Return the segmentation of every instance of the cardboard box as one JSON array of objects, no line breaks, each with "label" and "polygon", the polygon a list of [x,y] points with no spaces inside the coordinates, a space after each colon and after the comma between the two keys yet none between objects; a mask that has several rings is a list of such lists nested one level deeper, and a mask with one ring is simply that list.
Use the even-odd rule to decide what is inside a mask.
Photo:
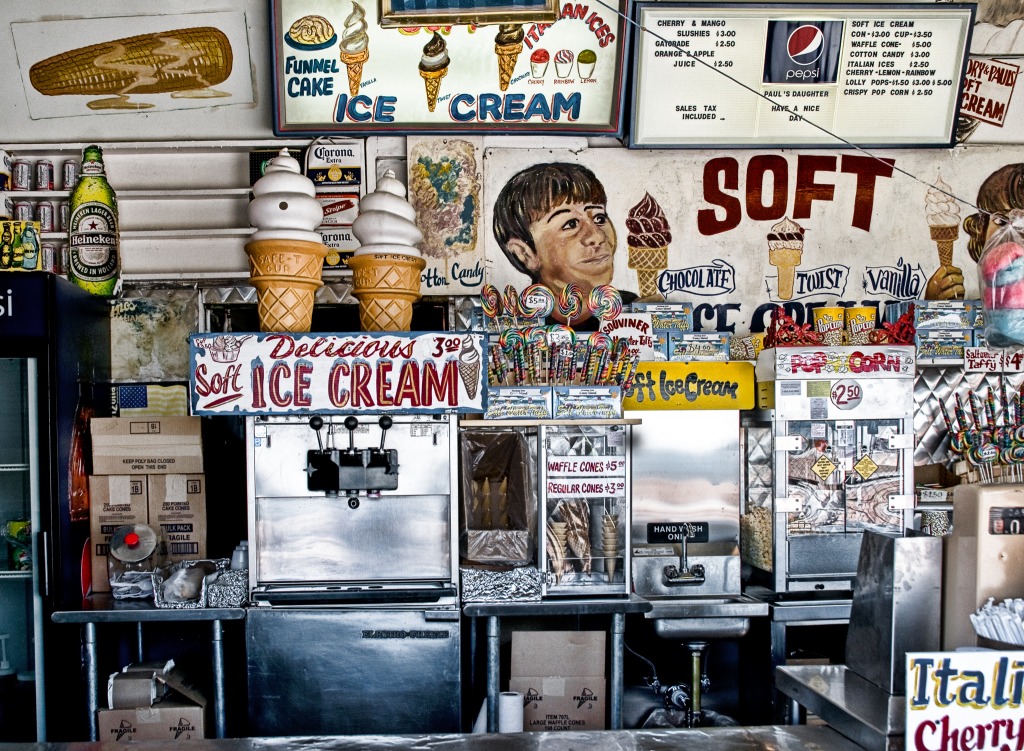
[{"label": "cardboard box", "polygon": [[90,520],[90,546],[92,563],[91,576],[93,592],[109,592],[108,560],[109,542],[115,530],[119,527],[131,524],[148,524],[149,514],[146,478],[121,475],[89,476]]},{"label": "cardboard box", "polygon": [[207,540],[205,474],[159,474],[147,476],[148,496],[148,514],[149,524],[160,532],[166,545],[168,563],[206,558]]},{"label": "cardboard box", "polygon": [[196,417],[149,417],[145,418],[93,418],[90,422],[92,450],[92,475],[175,474],[194,474],[204,472],[201,437],[201,419]]},{"label": "cardboard box", "polygon": [[543,631],[513,631],[512,639],[510,690],[524,695],[524,731],[585,730],[606,729],[605,632]]},{"label": "cardboard box", "polygon": [[[205,697],[190,684],[175,670],[164,672],[154,670],[151,675],[156,682],[163,684],[166,690],[166,697],[150,705],[112,709],[100,709],[97,713],[99,740],[106,742],[130,742],[146,740],[191,740],[205,737]],[[111,677],[111,683],[116,678],[129,681],[136,681],[147,674],[127,666],[121,673]]]}]

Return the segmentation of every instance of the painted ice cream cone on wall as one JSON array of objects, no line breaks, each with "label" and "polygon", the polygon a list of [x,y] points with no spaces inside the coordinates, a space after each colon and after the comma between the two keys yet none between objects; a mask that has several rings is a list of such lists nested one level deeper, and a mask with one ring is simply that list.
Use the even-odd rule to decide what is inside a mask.
[{"label": "painted ice cream cone on wall", "polygon": [[419,69],[419,74],[424,80],[428,109],[431,113],[435,110],[440,88],[441,81],[447,74],[450,63],[445,40],[435,31],[432,37],[423,48]]},{"label": "painted ice cream cone on wall", "polygon": [[475,399],[480,379],[481,359],[479,351],[474,347],[471,339],[467,337],[464,342],[458,358],[458,366],[461,378],[465,386],[470,399]]},{"label": "painted ice cream cone on wall", "polygon": [[952,189],[939,175],[934,184],[927,190],[925,198],[925,211],[931,239],[936,242],[940,266],[951,266],[953,261],[953,245],[959,234],[960,222],[960,210],[956,201],[951,197]]},{"label": "painted ice cream cone on wall", "polygon": [[309,332],[316,291],[322,286],[322,266],[328,250],[315,229],[321,223],[323,215],[321,205],[315,198],[315,188],[311,180],[302,175],[300,164],[284,149],[269,163],[264,176],[253,185],[254,197],[248,208],[248,220],[257,230],[245,247],[250,266],[250,282],[257,292],[260,327],[263,332]]},{"label": "painted ice cream cone on wall", "polygon": [[643,199],[630,209],[626,220],[628,253],[628,267],[637,271],[640,298],[647,297],[657,294],[657,281],[659,273],[668,267],[668,246],[672,238],[668,223],[661,207],[649,193],[645,193]]},{"label": "painted ice cream cone on wall", "polygon": [[361,245],[347,263],[353,271],[353,291],[360,303],[360,322],[363,331],[409,331],[411,324],[413,303],[420,298],[420,275],[426,264],[417,245],[424,239],[415,222],[416,210],[406,199],[406,186],[389,170],[378,180],[376,190],[360,199],[359,214],[351,227]]},{"label": "painted ice cream cone on wall", "polygon": [[495,53],[498,57],[499,69],[499,87],[501,91],[506,91],[514,71],[517,59],[523,48],[524,32],[522,24],[501,24],[495,39]]},{"label": "painted ice cream cone on wall", "polygon": [[781,300],[791,300],[794,292],[795,272],[802,260],[802,256],[804,237],[804,229],[786,216],[782,221],[772,226],[767,237],[769,264],[778,268],[778,295]]},{"label": "painted ice cream cone on wall", "polygon": [[365,18],[365,11],[358,3],[352,2],[353,9],[344,22],[345,26],[340,45],[340,59],[346,65],[350,96],[356,96],[359,92],[363,68],[369,57],[369,40]]}]

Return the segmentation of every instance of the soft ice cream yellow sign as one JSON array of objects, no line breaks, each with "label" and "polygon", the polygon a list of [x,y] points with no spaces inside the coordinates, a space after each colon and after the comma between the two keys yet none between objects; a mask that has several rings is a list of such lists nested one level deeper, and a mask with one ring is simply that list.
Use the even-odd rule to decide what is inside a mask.
[{"label": "soft ice cream yellow sign", "polygon": [[624,391],[623,406],[624,410],[740,410],[753,408],[755,400],[755,385],[753,364],[746,362],[659,362],[640,362],[631,387]]}]

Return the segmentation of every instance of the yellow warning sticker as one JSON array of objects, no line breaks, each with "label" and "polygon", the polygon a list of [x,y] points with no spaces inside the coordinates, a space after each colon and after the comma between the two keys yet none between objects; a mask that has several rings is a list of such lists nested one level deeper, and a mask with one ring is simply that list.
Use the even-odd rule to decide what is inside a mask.
[{"label": "yellow warning sticker", "polygon": [[854,468],[864,480],[868,479],[878,470],[878,466],[868,455],[864,455],[854,464]]},{"label": "yellow warning sticker", "polygon": [[837,467],[837,465],[824,455],[821,455],[814,463],[812,466],[812,470],[824,481],[834,472]]}]

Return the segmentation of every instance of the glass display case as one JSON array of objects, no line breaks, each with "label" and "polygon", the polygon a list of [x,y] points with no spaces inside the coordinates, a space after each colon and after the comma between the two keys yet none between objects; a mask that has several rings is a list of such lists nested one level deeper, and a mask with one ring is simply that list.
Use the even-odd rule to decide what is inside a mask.
[{"label": "glass display case", "polygon": [[[0,709],[0,742],[29,741],[42,736],[44,719],[41,700],[35,695],[42,693],[42,679],[36,675],[35,667],[42,661],[43,640],[42,635],[43,603],[40,593],[39,570],[33,563],[38,559],[33,531],[40,528],[40,499],[38,483],[36,365],[35,359],[16,359],[0,358],[0,383],[5,384],[0,394]],[[37,724],[29,724],[26,719],[37,715]]]},{"label": "glass display case", "polygon": [[609,421],[605,423],[558,424],[542,425],[540,429],[539,476],[540,517],[538,562],[540,570],[545,573],[542,596],[628,595],[631,591],[630,504],[630,423],[626,421]]}]

